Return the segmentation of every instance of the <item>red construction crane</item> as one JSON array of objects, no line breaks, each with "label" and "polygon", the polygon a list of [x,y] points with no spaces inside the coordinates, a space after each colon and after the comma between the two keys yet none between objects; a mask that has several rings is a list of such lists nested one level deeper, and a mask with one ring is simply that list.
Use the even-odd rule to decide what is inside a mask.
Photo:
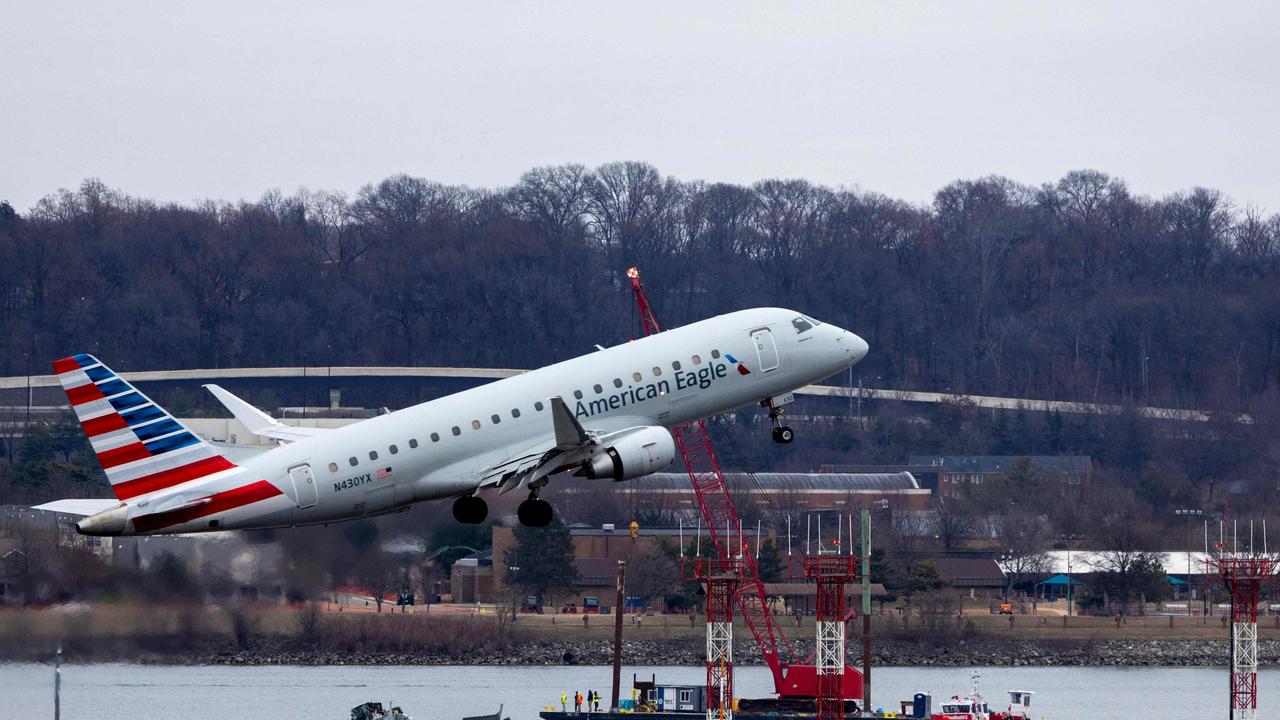
[{"label": "red construction crane", "polygon": [[[701,513],[718,556],[723,561],[739,560],[741,575],[736,587],[735,602],[774,678],[775,691],[780,698],[811,700],[818,697],[818,679],[815,664],[797,662],[811,655],[801,653],[788,641],[769,608],[764,587],[753,552],[743,533],[741,524],[704,419],[674,428],[673,435],[694,489]],[[647,336],[662,332],[640,280],[638,269],[633,267],[627,271]],[[848,666],[844,674],[843,698],[859,700],[862,692],[861,672]]]}]

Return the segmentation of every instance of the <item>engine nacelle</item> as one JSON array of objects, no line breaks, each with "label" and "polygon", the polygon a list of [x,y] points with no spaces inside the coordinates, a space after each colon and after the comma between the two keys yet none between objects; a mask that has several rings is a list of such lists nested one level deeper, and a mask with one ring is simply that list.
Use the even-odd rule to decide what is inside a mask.
[{"label": "engine nacelle", "polygon": [[590,478],[599,479],[609,478],[616,481],[630,479],[661,471],[673,463],[676,451],[674,441],[670,432],[660,427],[646,427],[627,433],[590,459],[577,474]]}]

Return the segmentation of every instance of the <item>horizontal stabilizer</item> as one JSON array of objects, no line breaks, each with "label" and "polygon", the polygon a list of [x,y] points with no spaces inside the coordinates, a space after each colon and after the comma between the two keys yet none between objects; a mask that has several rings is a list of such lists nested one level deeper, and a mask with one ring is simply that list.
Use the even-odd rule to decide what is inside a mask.
[{"label": "horizontal stabilizer", "polygon": [[231,412],[236,419],[254,434],[283,442],[296,442],[326,432],[325,428],[308,428],[285,425],[235,395],[215,384],[206,384],[205,387]]},{"label": "horizontal stabilizer", "polygon": [[35,506],[31,509],[83,516],[90,516],[119,505],[120,501],[113,499],[63,499]]}]

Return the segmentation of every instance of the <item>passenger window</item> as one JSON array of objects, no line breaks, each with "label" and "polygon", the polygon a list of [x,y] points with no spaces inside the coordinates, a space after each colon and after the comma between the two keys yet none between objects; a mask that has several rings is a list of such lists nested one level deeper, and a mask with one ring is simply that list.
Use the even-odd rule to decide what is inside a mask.
[{"label": "passenger window", "polygon": [[520,413],[519,409],[515,408],[514,407],[511,411],[511,413],[513,418],[519,418],[521,413]]},{"label": "passenger window", "polygon": [[389,446],[389,452],[393,455],[398,453],[398,447],[393,444]]},{"label": "passenger window", "polygon": [[496,414],[492,414],[491,419],[492,423],[496,425],[500,423],[500,416]]},{"label": "passenger window", "polygon": [[713,349],[711,352],[711,357],[714,359],[718,359],[722,356],[721,355],[720,351],[717,349]]},{"label": "passenger window", "polygon": [[536,411],[542,411],[544,408],[544,404],[540,401],[538,401],[534,403],[534,407]]},{"label": "passenger window", "polygon": [[461,430],[459,426],[454,426],[451,431],[453,435],[458,436],[461,434]]},{"label": "passenger window", "polygon": [[582,399],[583,395],[581,391],[576,389],[573,393],[575,399]]},{"label": "passenger window", "polygon": [[335,473],[339,470],[337,463],[330,462],[328,466],[330,471]]},{"label": "passenger window", "polygon": [[662,372],[661,368],[657,366],[656,366],[652,368],[652,372],[655,377],[657,376],[661,376]]},{"label": "passenger window", "polygon": [[[415,439],[410,439],[408,443],[409,447],[413,449],[418,447],[418,441]],[[433,432],[433,436],[435,435]]]},{"label": "passenger window", "polygon": [[615,388],[620,388],[623,386],[623,382],[620,378],[615,378],[613,381]]},{"label": "passenger window", "polygon": [[633,378],[634,382],[640,382],[644,379],[640,372],[633,372]]},{"label": "passenger window", "polygon": [[602,386],[599,384],[595,384],[593,388],[596,394],[602,394],[603,390]]},{"label": "passenger window", "polygon": [[471,424],[473,430],[478,430],[481,428],[481,424],[479,420],[473,420]]},{"label": "passenger window", "polygon": [[371,461],[375,461],[378,459],[378,455],[376,451],[370,451],[369,454],[369,458]]},{"label": "passenger window", "polygon": [[699,365],[701,362],[701,358],[700,356],[695,354],[691,358],[694,365]]},{"label": "passenger window", "polygon": [[812,329],[813,325],[808,322],[804,317],[797,317],[791,321],[793,326],[798,334],[805,332]]},{"label": "passenger window", "polygon": [[[430,433],[430,438],[432,442],[439,442],[440,438],[439,434],[435,432]],[[416,444],[416,442],[412,444]]]},{"label": "passenger window", "polygon": [[349,458],[349,463],[352,467],[356,467],[358,465],[358,461],[356,457],[353,456]]},{"label": "passenger window", "polygon": [[672,366],[674,371],[680,371],[681,369],[681,363],[678,361],[673,361]]}]

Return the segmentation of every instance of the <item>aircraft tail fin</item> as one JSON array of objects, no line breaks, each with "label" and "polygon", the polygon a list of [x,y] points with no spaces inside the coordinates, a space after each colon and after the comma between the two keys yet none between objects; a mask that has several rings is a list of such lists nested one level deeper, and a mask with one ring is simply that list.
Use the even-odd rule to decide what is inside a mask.
[{"label": "aircraft tail fin", "polygon": [[168,413],[90,354],[79,354],[54,361],[53,367],[112,487],[113,492],[119,500],[126,500],[237,468],[211,444],[202,440]]}]

